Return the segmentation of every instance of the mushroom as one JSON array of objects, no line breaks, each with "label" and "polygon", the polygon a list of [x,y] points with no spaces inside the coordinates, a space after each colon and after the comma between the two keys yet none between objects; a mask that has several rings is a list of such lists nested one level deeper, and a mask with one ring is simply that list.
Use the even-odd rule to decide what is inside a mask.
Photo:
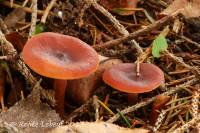
[{"label": "mushroom", "polygon": [[28,40],[22,51],[22,56],[25,63],[35,72],[43,76],[55,79],[54,84],[56,104],[56,110],[62,117],[65,113],[64,108],[65,91],[67,84],[67,80],[78,79],[89,75],[94,72],[97,68],[99,63],[99,58],[97,52],[91,47],[79,39],[74,37],[60,34],[51,32],[47,32],[45,33],[41,33],[32,37],[32,38]]},{"label": "mushroom", "polygon": [[86,103],[89,99],[99,87],[100,86],[102,82],[102,78],[103,72],[107,69],[108,69],[117,64],[121,63],[123,62],[119,59],[107,59],[100,61],[98,69],[92,74],[91,74],[88,76],[80,79],[70,80],[68,83],[68,88],[67,92],[68,98],[69,99],[75,103],[77,104],[75,105],[80,105]]},{"label": "mushroom", "polygon": [[137,94],[151,91],[157,88],[164,80],[164,75],[161,69],[160,69],[156,66],[152,64],[145,63],[141,63],[139,68],[138,66],[137,68],[137,64],[129,63],[122,63],[124,64],[119,64],[114,66],[110,69],[106,70],[103,75],[103,79],[105,83],[114,88],[120,91],[128,93],[128,102],[130,103],[134,103],[137,97]]}]

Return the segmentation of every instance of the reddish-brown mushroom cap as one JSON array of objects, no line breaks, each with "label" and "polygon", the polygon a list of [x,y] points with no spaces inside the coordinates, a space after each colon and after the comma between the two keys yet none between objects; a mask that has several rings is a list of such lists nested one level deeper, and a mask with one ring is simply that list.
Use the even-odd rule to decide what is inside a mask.
[{"label": "reddish-brown mushroom cap", "polygon": [[162,71],[156,66],[152,64],[142,63],[140,65],[140,77],[136,76],[136,64],[128,63],[124,63],[115,66],[110,69],[106,70],[103,75],[103,79],[105,83],[118,90],[123,92],[132,93],[142,93],[151,91],[158,87],[164,80],[164,75]]},{"label": "reddish-brown mushroom cap", "polygon": [[91,47],[79,39],[75,38],[75,37],[59,34],[58,33],[46,32],[47,33],[42,33],[34,36],[29,40],[27,42],[23,49],[22,54],[23,59],[28,66],[34,71],[39,74],[48,77],[58,79],[75,79],[84,77],[90,74],[95,71],[98,65],[99,61],[98,55],[96,51]]}]

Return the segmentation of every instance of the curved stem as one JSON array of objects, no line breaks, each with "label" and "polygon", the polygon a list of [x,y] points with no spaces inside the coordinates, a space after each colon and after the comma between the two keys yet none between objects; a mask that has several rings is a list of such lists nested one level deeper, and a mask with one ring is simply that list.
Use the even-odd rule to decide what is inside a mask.
[{"label": "curved stem", "polygon": [[65,90],[67,86],[67,80],[65,80],[55,79],[54,82],[55,98],[56,102],[56,108],[55,106],[56,112],[60,114],[60,116],[64,116],[65,112],[64,108],[65,94]]}]

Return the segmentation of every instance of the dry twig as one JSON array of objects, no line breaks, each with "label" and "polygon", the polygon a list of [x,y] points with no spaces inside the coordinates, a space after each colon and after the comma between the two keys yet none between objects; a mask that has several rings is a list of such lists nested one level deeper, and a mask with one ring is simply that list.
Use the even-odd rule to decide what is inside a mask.
[{"label": "dry twig", "polygon": [[[149,104],[155,100],[156,99],[156,95],[155,97],[153,97],[145,101],[143,101],[137,104],[130,107],[126,108],[125,109],[120,111],[123,115],[128,114],[126,113],[132,112],[138,109],[139,108],[140,108]],[[170,95],[175,93],[176,92],[181,90],[182,88],[180,87],[183,87],[191,85],[199,81],[196,79],[192,79],[194,80],[191,80],[187,82],[184,84],[180,85],[176,87],[173,87],[167,91],[159,95]],[[107,122],[108,122],[112,123],[116,121],[120,116],[121,115],[117,114],[116,115],[110,118]]]},{"label": "dry twig", "polygon": [[172,16],[167,16],[159,20],[143,29],[141,29],[137,31],[123,37],[121,37],[117,39],[112,40],[105,43],[93,46],[96,50],[101,50],[103,48],[109,48],[119,44],[122,43],[132,40],[132,39],[137,37],[143,34],[148,33],[154,29],[158,28],[162,26],[173,18],[174,15],[170,15]]},{"label": "dry twig", "polygon": [[172,133],[183,133],[185,130],[194,125],[200,123],[200,114],[196,117],[195,117],[191,120],[182,126],[173,131]]},{"label": "dry twig", "polygon": [[[85,0],[87,4],[88,3],[91,3],[92,6],[104,15],[111,21],[113,25],[117,30],[118,32],[124,36],[128,36],[129,34],[129,33],[124,26],[120,24],[118,20],[114,17],[113,17],[111,13],[108,12],[105,8],[98,4],[96,0]],[[141,48],[137,42],[136,42],[133,38],[129,40],[132,45],[133,43],[133,47],[134,45],[136,49],[138,54],[142,54],[143,52],[142,48]]]},{"label": "dry twig", "polygon": [[99,108],[100,106],[98,102],[98,98],[95,94],[93,97],[93,104],[95,112],[95,120],[98,121],[99,119]]},{"label": "dry twig", "polygon": [[32,14],[31,23],[31,27],[29,33],[29,37],[30,39],[35,32],[35,30],[37,19],[37,0],[32,0]]},{"label": "dry twig", "polygon": [[[22,6],[15,3],[13,3],[13,7],[10,7],[10,2],[3,0],[5,1],[1,1],[0,4],[1,4],[8,7],[13,8],[23,8],[24,10],[25,11],[29,13],[32,13],[32,9],[27,7],[22,7]],[[38,15],[43,15],[44,13],[44,11],[40,10],[37,11]]]},{"label": "dry twig", "polygon": [[190,70],[195,74],[198,79],[200,79],[200,74],[199,70],[195,67],[193,67],[185,63],[182,59],[183,58],[178,57],[166,50],[165,52],[168,56],[181,65],[186,68]]},{"label": "dry twig", "polygon": [[49,13],[52,8],[56,3],[57,0],[51,0],[51,1],[47,7],[41,19],[42,24],[43,23],[46,23],[46,20]]},{"label": "dry twig", "polygon": [[192,44],[198,48],[200,48],[200,44],[194,41],[189,38],[186,38],[188,37],[181,35],[183,36],[177,35],[176,36],[186,41],[187,42]]},{"label": "dry twig", "polygon": [[30,0],[26,0],[24,1],[22,6],[25,7],[26,5],[29,1]]},{"label": "dry twig", "polygon": [[89,99],[86,103],[82,105],[78,108],[74,110],[71,114],[67,116],[66,121],[66,123],[70,122],[75,118],[78,116],[79,116],[84,113],[85,113],[88,108],[88,105],[89,107],[92,102],[92,99]]},{"label": "dry twig", "polygon": [[13,7],[14,0],[10,0],[10,6]]}]

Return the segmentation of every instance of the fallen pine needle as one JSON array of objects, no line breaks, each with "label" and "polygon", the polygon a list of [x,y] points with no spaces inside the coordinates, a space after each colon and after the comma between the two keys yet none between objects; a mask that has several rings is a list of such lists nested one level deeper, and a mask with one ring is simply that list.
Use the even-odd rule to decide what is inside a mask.
[{"label": "fallen pine needle", "polygon": [[102,107],[103,106],[111,115],[115,115],[115,114],[109,107],[105,105],[102,101],[98,100],[98,101]]}]

